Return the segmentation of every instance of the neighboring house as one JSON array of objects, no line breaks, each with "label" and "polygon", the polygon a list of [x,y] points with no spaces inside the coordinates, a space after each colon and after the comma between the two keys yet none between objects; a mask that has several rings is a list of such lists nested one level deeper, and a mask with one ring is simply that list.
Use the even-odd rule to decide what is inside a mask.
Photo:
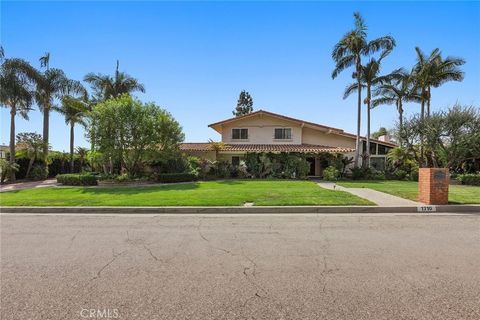
[{"label": "neighboring house", "polygon": [[[247,153],[271,152],[275,153],[286,152],[298,152],[308,154],[307,159],[310,163],[310,176],[322,176],[323,168],[321,153],[341,153],[350,157],[354,157],[356,136],[340,129],[293,118],[266,111],[260,110],[249,114],[210,124],[209,127],[221,134],[221,140],[225,145],[217,154],[210,143],[184,143],[180,146],[181,150],[191,155],[212,160],[226,160],[237,166]],[[397,145],[390,142],[371,139],[371,165],[381,171],[385,165],[385,157],[388,151]],[[365,138],[361,137],[364,151],[366,150]]]},{"label": "neighboring house", "polygon": [[7,152],[9,151],[9,147],[5,145],[0,145],[0,159],[6,159],[7,157]]}]

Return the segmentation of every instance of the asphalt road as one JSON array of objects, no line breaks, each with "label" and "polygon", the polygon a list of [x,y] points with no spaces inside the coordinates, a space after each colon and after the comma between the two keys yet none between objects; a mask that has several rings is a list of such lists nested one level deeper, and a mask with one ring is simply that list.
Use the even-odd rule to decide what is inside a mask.
[{"label": "asphalt road", "polygon": [[98,319],[385,319],[480,319],[480,215],[295,215],[160,215],[156,216],[36,215],[1,215],[1,319],[59,319],[63,320]]}]

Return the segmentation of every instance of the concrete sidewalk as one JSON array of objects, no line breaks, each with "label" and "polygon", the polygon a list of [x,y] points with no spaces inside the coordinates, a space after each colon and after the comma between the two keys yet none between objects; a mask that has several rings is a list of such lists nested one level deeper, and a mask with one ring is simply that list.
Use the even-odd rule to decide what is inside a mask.
[{"label": "concrete sidewalk", "polygon": [[19,190],[35,188],[47,187],[56,186],[58,185],[56,179],[46,179],[48,180],[38,181],[32,181],[15,183],[3,185],[0,186],[0,192],[14,191]]},{"label": "concrete sidewalk", "polygon": [[415,206],[422,205],[421,203],[398,197],[382,192],[367,188],[347,188],[340,186],[333,182],[325,182],[316,182],[319,186],[327,189],[345,191],[375,203],[379,206]]}]

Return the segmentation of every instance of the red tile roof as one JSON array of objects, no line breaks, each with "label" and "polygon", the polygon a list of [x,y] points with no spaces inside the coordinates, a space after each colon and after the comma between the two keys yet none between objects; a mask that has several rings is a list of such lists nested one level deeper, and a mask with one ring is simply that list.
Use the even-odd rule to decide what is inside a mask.
[{"label": "red tile roof", "polygon": [[[328,152],[331,153],[344,153],[353,152],[355,149],[347,148],[326,146],[309,144],[225,144],[222,151],[227,152],[289,152],[312,153]],[[179,146],[182,151],[213,151],[211,143],[184,143]]]}]

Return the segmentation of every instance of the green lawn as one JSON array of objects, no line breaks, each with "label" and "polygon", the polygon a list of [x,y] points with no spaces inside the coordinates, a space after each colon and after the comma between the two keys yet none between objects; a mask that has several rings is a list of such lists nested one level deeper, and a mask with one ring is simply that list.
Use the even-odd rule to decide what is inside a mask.
[{"label": "green lawn", "polygon": [[[387,193],[404,198],[416,201],[418,196],[418,183],[413,181],[396,181],[390,180],[388,181],[342,181],[337,184],[349,188],[368,188]],[[453,204],[480,204],[480,187],[476,186],[452,185],[449,188],[449,202]]]},{"label": "green lawn", "polygon": [[0,205],[5,206],[240,206],[247,202],[253,202],[256,206],[279,205],[373,205],[373,203],[345,192],[335,191],[324,189],[309,181],[261,180],[228,180],[222,181],[202,182],[144,187],[137,186],[133,187],[50,187],[7,192],[0,194]]}]

